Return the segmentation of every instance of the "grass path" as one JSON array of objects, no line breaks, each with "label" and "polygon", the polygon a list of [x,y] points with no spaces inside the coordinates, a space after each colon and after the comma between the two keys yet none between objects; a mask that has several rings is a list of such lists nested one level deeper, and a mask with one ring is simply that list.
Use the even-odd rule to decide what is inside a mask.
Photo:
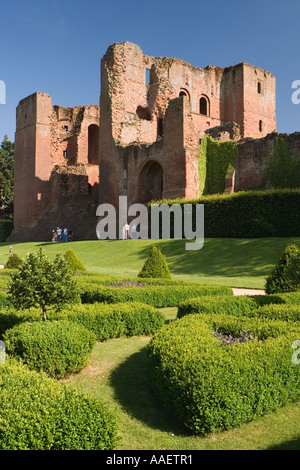
[{"label": "grass path", "polygon": [[[56,253],[63,253],[69,248],[73,248],[77,255],[89,271],[120,276],[137,276],[145,261],[153,244],[159,245],[165,255],[173,278],[210,284],[223,285],[231,287],[263,289],[265,284],[265,278],[279,259],[286,246],[294,241],[300,243],[300,238],[258,238],[254,239],[205,239],[204,246],[200,251],[185,251],[185,240],[140,240],[82,241],[67,243],[13,243],[13,252],[23,257],[30,251],[36,251],[41,245],[49,257],[54,257]],[[0,264],[6,264],[9,254],[9,243],[0,243]]]},{"label": "grass path", "polygon": [[[175,418],[163,408],[152,392],[147,373],[146,362],[148,337],[135,337],[110,340],[96,345],[93,351],[89,365],[77,375],[66,381],[86,393],[103,400],[107,403],[117,418],[121,440],[118,449],[127,450],[249,450],[276,449],[300,449],[299,427],[300,417],[300,402],[291,404],[251,423],[245,424],[233,430],[212,435],[204,438],[189,435],[186,429],[177,422]],[[166,318],[170,319],[174,318],[175,310],[170,308],[165,310]]]}]

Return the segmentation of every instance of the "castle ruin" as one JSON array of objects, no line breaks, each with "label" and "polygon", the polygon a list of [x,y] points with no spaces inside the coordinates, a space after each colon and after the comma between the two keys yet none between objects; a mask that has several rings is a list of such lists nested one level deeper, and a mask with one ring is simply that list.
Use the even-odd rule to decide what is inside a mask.
[{"label": "castle ruin", "polygon": [[199,197],[198,166],[199,146],[206,134],[218,140],[237,140],[239,152],[234,178],[229,182],[228,191],[238,191],[258,186],[266,161],[266,154],[274,150],[276,131],[276,103],[275,78],[268,72],[244,62],[224,68],[209,65],[202,69],[175,58],[153,57],[144,54],[139,46],[129,42],[111,45],[101,61],[101,88],[100,105],[79,106],[74,108],[53,105],[51,97],[45,93],[37,92],[20,101],[17,110],[17,122],[15,140],[15,197],[14,228],[10,241],[50,240],[52,228],[65,226],[73,231],[76,239],[96,239],[96,209],[99,203],[109,203],[117,207],[119,195],[127,195],[129,205],[148,202],[152,200]]}]

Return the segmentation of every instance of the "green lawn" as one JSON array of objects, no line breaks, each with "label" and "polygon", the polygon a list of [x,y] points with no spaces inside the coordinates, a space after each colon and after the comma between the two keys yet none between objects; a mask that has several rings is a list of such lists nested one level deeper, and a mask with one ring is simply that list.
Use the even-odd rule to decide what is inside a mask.
[{"label": "green lawn", "polygon": [[[226,432],[214,434],[204,438],[190,435],[186,429],[176,421],[176,417],[165,410],[152,391],[147,372],[146,363],[148,337],[133,337],[116,339],[97,343],[94,349],[88,366],[78,374],[65,381],[92,396],[102,398],[114,413],[118,421],[120,438],[118,449],[135,450],[149,449],[156,450],[226,450],[296,449],[300,448],[299,428],[300,414],[300,402],[291,404],[252,422]],[[156,241],[166,256],[168,264],[174,278],[237,287],[263,288],[265,277],[270,271],[287,245],[300,239],[282,238],[266,238],[262,239],[207,239],[201,251],[185,251],[184,240]],[[71,246],[89,271],[120,276],[136,276],[141,268],[149,252],[150,247],[154,242],[150,240],[129,240],[127,241],[90,241],[54,244],[50,243],[13,243],[13,252],[23,257],[30,251],[35,251],[42,245],[49,257],[54,257],[57,252],[63,253]],[[0,246],[0,264],[5,264],[8,258],[9,244],[3,242]],[[167,308],[163,310],[167,322],[175,320],[177,308]]]},{"label": "green lawn", "polygon": [[[190,435],[186,429],[176,421],[175,417],[164,409],[152,392],[147,373],[146,362],[146,349],[149,338],[143,337],[131,337],[111,340],[97,344],[93,351],[89,366],[77,375],[66,381],[84,392],[100,399],[104,399],[118,420],[120,440],[118,450],[252,450],[275,449],[300,449],[299,429],[300,411],[300,402],[291,404],[264,417],[229,431],[210,435],[204,438]],[[171,309],[166,309],[167,316],[170,320],[172,316]]]},{"label": "green lawn", "polygon": [[[69,243],[13,243],[13,251],[23,258],[29,251],[37,250],[41,245],[50,258],[58,252],[64,253],[71,246],[89,271],[120,276],[136,276],[142,267],[152,244],[160,246],[166,257],[168,265],[174,279],[178,279],[234,287],[255,288],[264,289],[265,279],[287,245],[293,242],[300,242],[300,238],[262,238],[258,239],[206,239],[203,248],[198,251],[185,251],[185,240],[143,240],[81,241]],[[0,264],[5,264],[9,255],[9,243],[0,243]]]}]

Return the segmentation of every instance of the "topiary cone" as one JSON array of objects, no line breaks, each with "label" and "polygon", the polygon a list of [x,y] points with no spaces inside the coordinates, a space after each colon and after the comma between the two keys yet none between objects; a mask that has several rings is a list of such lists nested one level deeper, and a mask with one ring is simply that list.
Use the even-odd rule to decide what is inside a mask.
[{"label": "topiary cone", "polygon": [[138,276],[142,278],[164,278],[171,279],[171,275],[164,256],[159,248],[155,246],[152,246],[150,253],[141,271]]}]

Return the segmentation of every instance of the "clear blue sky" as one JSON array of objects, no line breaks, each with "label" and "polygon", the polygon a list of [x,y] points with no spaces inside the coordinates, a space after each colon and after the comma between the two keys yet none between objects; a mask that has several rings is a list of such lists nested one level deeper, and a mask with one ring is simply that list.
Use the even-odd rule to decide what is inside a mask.
[{"label": "clear blue sky", "polygon": [[205,1],[201,0],[126,0],[2,0],[0,9],[1,21],[0,35],[1,41],[1,55],[0,78],[6,85],[6,104],[0,104],[0,141],[6,133],[14,141],[15,123],[15,109],[20,100],[36,91],[50,93],[54,104],[69,106],[99,103],[100,87],[100,61],[108,46],[117,42],[130,41],[140,45],[144,53],[153,56],[178,57],[198,67],[204,67],[210,64],[222,67],[229,66],[244,61],[270,71],[277,79],[277,131],[291,133],[299,130],[300,106],[292,104],[291,97],[293,91],[290,86],[294,80],[300,80],[300,25],[300,0]]}]

